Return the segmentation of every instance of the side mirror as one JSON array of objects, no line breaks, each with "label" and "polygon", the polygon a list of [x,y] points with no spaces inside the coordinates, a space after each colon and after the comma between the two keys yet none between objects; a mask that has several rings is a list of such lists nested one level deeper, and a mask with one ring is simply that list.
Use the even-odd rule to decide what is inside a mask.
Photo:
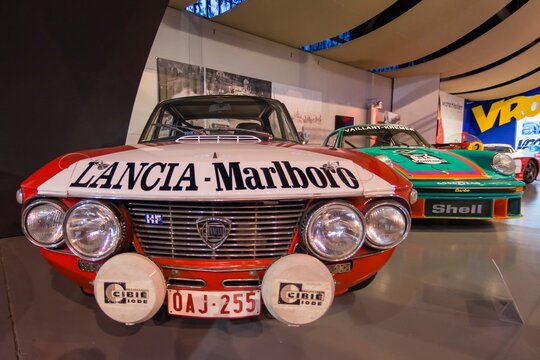
[{"label": "side mirror", "polygon": [[308,143],[309,141],[309,135],[307,131],[306,132],[302,126],[302,130],[298,132],[298,135],[300,139],[302,145],[304,145]]}]

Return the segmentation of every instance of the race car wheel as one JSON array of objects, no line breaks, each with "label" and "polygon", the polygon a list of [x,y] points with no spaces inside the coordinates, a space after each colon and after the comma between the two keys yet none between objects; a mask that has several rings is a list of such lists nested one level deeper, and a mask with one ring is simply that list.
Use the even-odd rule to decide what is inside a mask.
[{"label": "race car wheel", "polygon": [[536,178],[538,174],[538,166],[533,160],[529,160],[523,172],[523,181],[527,184],[529,184],[533,182]]}]

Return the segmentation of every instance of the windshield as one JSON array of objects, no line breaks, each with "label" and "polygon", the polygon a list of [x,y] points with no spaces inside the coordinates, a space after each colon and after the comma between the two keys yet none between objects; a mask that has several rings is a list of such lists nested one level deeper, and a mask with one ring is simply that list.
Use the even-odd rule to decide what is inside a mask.
[{"label": "windshield", "polygon": [[252,135],[264,140],[299,142],[298,135],[289,114],[281,103],[268,99],[244,96],[202,96],[198,97],[189,97],[176,99],[162,103],[154,112],[141,137],[140,142],[175,140],[186,135],[218,135],[222,134],[233,135]]},{"label": "windshield", "polygon": [[424,139],[415,131],[412,129],[404,128],[377,126],[371,127],[357,127],[343,130],[342,135],[343,136],[342,143],[342,148],[356,148],[393,146],[416,147],[430,147],[429,143]]}]

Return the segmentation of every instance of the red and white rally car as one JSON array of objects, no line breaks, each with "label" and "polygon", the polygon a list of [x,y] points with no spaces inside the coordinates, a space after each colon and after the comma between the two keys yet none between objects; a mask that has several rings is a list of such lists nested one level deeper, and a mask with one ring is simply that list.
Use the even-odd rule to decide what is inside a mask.
[{"label": "red and white rally car", "polygon": [[411,183],[380,161],[360,152],[303,145],[283,104],[275,100],[248,96],[201,96],[168,100],[159,104],[153,112],[138,145],[82,151],[61,156],[43,167],[22,183],[18,196],[23,205],[22,224],[25,234],[54,268],[81,287],[84,292],[93,293],[101,309],[112,319],[128,324],[142,322],[152,317],[165,304],[171,315],[207,318],[237,318],[259,315],[264,305],[275,318],[290,324],[306,324],[322,316],[332,303],[334,296],[367,285],[390,257],[396,246],[407,236],[410,226],[410,203],[416,196]]},{"label": "red and white rally car", "polygon": [[494,143],[490,144],[484,144],[484,150],[486,150],[504,153],[513,158],[516,165],[516,179],[521,180],[528,184],[533,182],[535,180],[540,180],[540,152],[521,150],[516,151],[511,145],[505,144]]}]

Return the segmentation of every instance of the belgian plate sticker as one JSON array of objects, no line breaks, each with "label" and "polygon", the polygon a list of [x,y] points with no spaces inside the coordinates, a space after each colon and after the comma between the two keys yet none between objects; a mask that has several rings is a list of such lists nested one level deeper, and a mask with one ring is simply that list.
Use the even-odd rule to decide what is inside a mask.
[{"label": "belgian plate sticker", "polygon": [[417,164],[426,164],[431,165],[442,164],[446,164],[450,162],[435,156],[425,153],[419,153],[414,150],[401,150],[397,153],[408,158],[412,161]]},{"label": "belgian plate sticker", "polygon": [[349,272],[352,270],[352,261],[350,261],[343,263],[333,264],[327,265],[328,270],[333,274],[339,274]]}]

